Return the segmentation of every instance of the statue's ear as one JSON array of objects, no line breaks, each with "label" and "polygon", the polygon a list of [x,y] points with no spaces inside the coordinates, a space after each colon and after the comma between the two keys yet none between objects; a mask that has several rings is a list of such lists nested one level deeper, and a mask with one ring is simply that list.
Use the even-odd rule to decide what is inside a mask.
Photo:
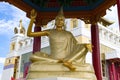
[{"label": "statue's ear", "polygon": [[88,50],[88,51],[92,52],[92,46],[93,48],[92,44],[86,44],[86,46]]}]

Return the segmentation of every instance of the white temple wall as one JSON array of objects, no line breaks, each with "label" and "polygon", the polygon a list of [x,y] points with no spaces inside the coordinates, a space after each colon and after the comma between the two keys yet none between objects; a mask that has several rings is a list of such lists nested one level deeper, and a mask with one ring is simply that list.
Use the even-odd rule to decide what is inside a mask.
[{"label": "white temple wall", "polygon": [[1,80],[11,80],[11,77],[13,77],[14,69],[15,68],[11,68],[3,70],[2,76]]}]

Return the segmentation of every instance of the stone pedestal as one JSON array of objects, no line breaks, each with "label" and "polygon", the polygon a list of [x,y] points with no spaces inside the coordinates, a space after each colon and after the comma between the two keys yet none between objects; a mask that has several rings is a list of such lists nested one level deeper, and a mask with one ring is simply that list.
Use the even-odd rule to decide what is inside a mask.
[{"label": "stone pedestal", "polygon": [[[94,70],[92,66],[89,64],[79,64],[73,63],[73,66],[77,67],[76,68],[76,70],[75,71],[71,71],[68,67],[64,66],[63,63],[52,63],[41,61],[40,62],[36,62],[30,65],[29,72],[27,76],[27,80],[78,80],[76,79],[81,80],[97,80],[95,74],[94,75]],[[61,77],[65,77],[63,78],[67,77],[71,79],[61,79]],[[54,78],[55,79],[50,79],[50,78]]]},{"label": "stone pedestal", "polygon": [[29,79],[32,80],[88,80],[86,79],[81,79],[73,78],[61,77],[55,77],[51,78],[45,78],[33,79]]}]

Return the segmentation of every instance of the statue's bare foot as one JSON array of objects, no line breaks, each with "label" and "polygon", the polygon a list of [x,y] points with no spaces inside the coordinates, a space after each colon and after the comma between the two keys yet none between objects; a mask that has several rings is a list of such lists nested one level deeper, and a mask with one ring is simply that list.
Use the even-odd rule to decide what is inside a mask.
[{"label": "statue's bare foot", "polygon": [[64,66],[68,67],[71,71],[75,71],[76,69],[71,63],[66,61],[66,62],[63,63]]}]

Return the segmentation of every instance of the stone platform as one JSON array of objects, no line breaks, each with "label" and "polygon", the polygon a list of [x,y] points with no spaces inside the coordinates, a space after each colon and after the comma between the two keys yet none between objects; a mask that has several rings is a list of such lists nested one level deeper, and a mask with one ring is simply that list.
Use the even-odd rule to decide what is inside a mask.
[{"label": "stone platform", "polygon": [[46,78],[59,77],[63,77],[76,78],[84,80],[97,80],[95,75],[94,70],[92,66],[93,65],[87,64],[79,64],[73,63],[73,64],[76,68],[76,70],[75,71],[71,71],[68,67],[64,66],[63,63],[51,63],[45,62],[39,61],[41,62],[36,62],[31,64],[29,70],[27,77],[27,80],[32,80],[37,79],[39,80],[39,78]]},{"label": "stone platform", "polygon": [[61,77],[55,77],[51,78],[45,78],[33,79],[29,79],[32,80],[87,80],[85,79],[81,79],[73,78]]}]

